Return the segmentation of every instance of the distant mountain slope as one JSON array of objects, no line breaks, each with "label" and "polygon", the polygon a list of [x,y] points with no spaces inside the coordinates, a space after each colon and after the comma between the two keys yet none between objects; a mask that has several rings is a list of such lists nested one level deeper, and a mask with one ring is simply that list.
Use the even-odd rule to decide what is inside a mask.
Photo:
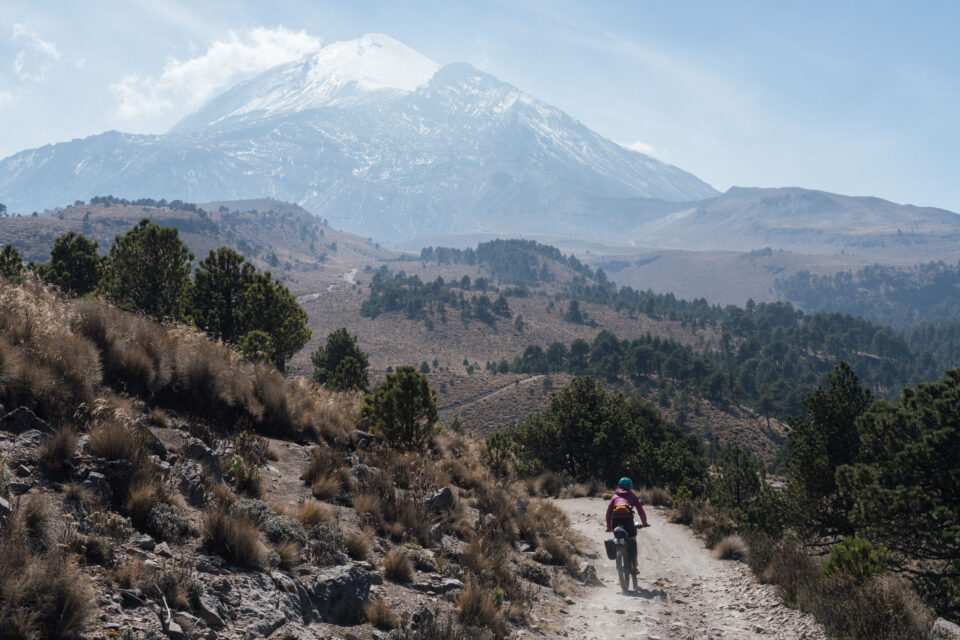
[{"label": "distant mountain slope", "polygon": [[597,224],[606,225],[603,209],[589,205],[589,198],[656,198],[669,201],[689,201],[713,196],[717,192],[691,174],[607,140],[568,115],[462,62],[441,68],[409,48],[385,36],[377,35],[329,46],[299,63],[278,67],[231,89],[162,136],[134,136],[114,132],[25,151],[0,161],[0,199],[14,211],[29,212],[105,192],[132,199],[158,193],[188,201],[268,197],[295,202],[338,227],[367,236],[393,240],[430,234],[467,232],[593,234]]},{"label": "distant mountain slope", "polygon": [[13,244],[28,261],[47,262],[55,237],[70,231],[77,231],[97,241],[102,252],[108,250],[116,235],[124,234],[141,219],[148,218],[162,225],[175,227],[198,260],[204,259],[209,251],[225,246],[237,249],[260,268],[273,270],[296,293],[316,285],[299,284],[304,280],[309,283],[311,273],[323,270],[332,271],[337,278],[345,270],[361,264],[390,259],[396,255],[354,235],[332,229],[315,216],[294,205],[270,200],[216,202],[199,205],[199,209],[183,208],[112,203],[80,204],[66,208],[53,216],[0,218],[0,245]]},{"label": "distant mountain slope", "polygon": [[[935,257],[950,259],[960,255],[960,215],[941,209],[898,204],[872,197],[854,197],[798,188],[767,189],[734,187],[721,195],[695,202],[677,204],[645,200],[622,201],[617,208],[623,224],[621,237],[647,246],[693,250],[721,250],[748,251],[768,247],[812,254],[854,253],[882,262],[921,262]],[[631,218],[636,224],[626,224]]]}]

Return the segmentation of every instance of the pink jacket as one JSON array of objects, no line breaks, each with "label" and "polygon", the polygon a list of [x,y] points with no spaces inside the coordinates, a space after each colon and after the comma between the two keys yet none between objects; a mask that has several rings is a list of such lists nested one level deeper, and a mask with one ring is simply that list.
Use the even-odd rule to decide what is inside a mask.
[{"label": "pink jacket", "polygon": [[647,519],[641,501],[631,490],[619,488],[614,492],[614,496],[609,503],[606,514],[607,531],[612,531],[612,519],[614,507],[621,504],[625,504],[629,507],[636,507],[638,513],[643,526],[647,526]]}]

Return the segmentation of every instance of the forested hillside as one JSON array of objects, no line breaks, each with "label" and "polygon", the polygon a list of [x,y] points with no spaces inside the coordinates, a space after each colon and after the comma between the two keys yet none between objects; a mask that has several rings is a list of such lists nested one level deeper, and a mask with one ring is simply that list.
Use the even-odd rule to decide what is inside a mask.
[{"label": "forested hillside", "polygon": [[953,265],[942,262],[931,262],[911,268],[900,268],[876,265],[855,272],[840,272],[830,276],[816,276],[804,271],[776,281],[776,289],[779,294],[809,312],[834,311],[860,316],[876,322],[901,329],[908,329],[918,324],[954,322],[960,317],[960,264]]}]

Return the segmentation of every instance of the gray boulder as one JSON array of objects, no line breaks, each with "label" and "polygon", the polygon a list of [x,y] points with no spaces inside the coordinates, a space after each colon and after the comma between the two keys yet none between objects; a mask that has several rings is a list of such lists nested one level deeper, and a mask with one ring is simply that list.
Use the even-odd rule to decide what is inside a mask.
[{"label": "gray boulder", "polygon": [[351,442],[354,448],[361,448],[369,445],[373,442],[374,438],[373,434],[359,430],[355,430],[351,432]]},{"label": "gray boulder", "polygon": [[104,474],[94,471],[88,473],[86,480],[82,481],[82,486],[88,489],[101,498],[105,502],[110,502],[113,493],[110,483]]},{"label": "gray boulder", "polygon": [[47,422],[37,417],[31,410],[24,406],[21,406],[0,417],[0,430],[2,430],[17,434],[23,433],[24,431],[35,430],[48,434],[53,434],[54,431]]},{"label": "gray boulder", "polygon": [[359,623],[361,612],[368,599],[371,582],[368,572],[356,565],[348,565],[325,569],[317,577],[312,589],[312,593],[317,613],[325,622],[340,624]]},{"label": "gray boulder", "polygon": [[434,619],[434,613],[424,605],[419,605],[412,613],[410,619],[410,625],[412,629],[417,629],[429,624]]},{"label": "gray boulder", "polygon": [[454,507],[454,496],[452,490],[448,487],[444,487],[426,498],[426,506],[431,510],[437,512],[445,511]]},{"label": "gray boulder", "polygon": [[40,446],[49,436],[48,434],[36,429],[30,429],[20,433],[14,442],[18,446],[26,448],[35,448]]},{"label": "gray boulder", "polygon": [[211,596],[205,594],[200,596],[196,613],[206,624],[215,629],[223,628],[225,625],[221,611],[222,605]]},{"label": "gray boulder", "polygon": [[195,507],[202,507],[205,503],[205,488],[202,473],[202,468],[199,462],[188,461],[184,461],[179,463],[173,468],[175,476],[179,476],[179,488],[181,492],[190,504]]},{"label": "gray boulder", "polygon": [[583,561],[578,568],[578,574],[580,579],[585,585],[592,586],[601,586],[602,582],[599,578],[596,569],[592,564]]},{"label": "gray boulder", "polygon": [[197,438],[192,438],[183,445],[183,455],[188,458],[195,460],[203,465],[209,473],[213,474],[217,481],[222,481],[222,472],[220,456],[209,447],[201,440]]},{"label": "gray boulder", "polygon": [[955,640],[960,639],[960,626],[943,618],[938,618],[931,629],[930,637],[934,640]]}]

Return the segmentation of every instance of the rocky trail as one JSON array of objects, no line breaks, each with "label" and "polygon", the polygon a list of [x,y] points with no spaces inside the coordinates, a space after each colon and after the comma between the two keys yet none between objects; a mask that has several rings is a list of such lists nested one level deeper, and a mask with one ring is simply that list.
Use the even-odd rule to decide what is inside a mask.
[{"label": "rocky trail", "polygon": [[642,639],[703,640],[773,638],[788,640],[826,640],[825,636],[811,616],[786,607],[771,586],[757,583],[743,562],[717,560],[689,528],[668,522],[664,512],[655,508],[646,508],[651,527],[641,530],[638,540],[640,574],[637,591],[625,594],[620,591],[614,563],[606,559],[602,541],[606,535],[602,521],[607,502],[595,497],[557,501],[568,515],[574,529],[584,538],[586,551],[597,553],[596,570],[604,585],[588,589],[568,611],[563,636],[583,640]]}]

